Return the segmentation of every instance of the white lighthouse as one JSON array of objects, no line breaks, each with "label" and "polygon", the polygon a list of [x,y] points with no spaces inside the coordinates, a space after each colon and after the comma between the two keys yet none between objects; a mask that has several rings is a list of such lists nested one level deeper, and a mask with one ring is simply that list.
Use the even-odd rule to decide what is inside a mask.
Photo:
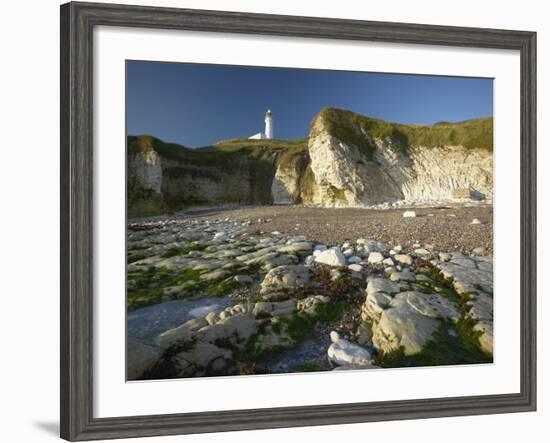
[{"label": "white lighthouse", "polygon": [[273,139],[273,117],[272,113],[270,109],[268,109],[265,115],[265,130],[264,132],[260,132],[249,137],[249,139]]},{"label": "white lighthouse", "polygon": [[265,117],[265,137],[268,139],[273,139],[273,117],[270,109],[267,110]]}]

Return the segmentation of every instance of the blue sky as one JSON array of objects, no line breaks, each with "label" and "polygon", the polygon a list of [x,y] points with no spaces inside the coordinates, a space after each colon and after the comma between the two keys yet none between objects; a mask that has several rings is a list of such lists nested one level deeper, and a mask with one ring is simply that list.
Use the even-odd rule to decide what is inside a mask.
[{"label": "blue sky", "polygon": [[344,108],[364,115],[401,123],[433,124],[439,121],[457,121],[493,115],[493,81],[488,79],[352,72],[248,67],[194,64],[127,61],[127,129],[129,135],[148,134],[169,142],[174,142],[190,147],[207,146],[221,140],[247,137],[264,129],[263,117],[268,108],[272,110],[274,118],[274,136],[278,139],[306,138],[311,120],[324,107]]}]

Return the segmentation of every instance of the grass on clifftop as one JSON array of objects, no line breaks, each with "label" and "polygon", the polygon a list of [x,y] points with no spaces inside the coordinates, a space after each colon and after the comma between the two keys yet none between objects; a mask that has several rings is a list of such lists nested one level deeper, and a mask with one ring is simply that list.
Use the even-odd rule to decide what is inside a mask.
[{"label": "grass on clifftop", "polygon": [[432,126],[418,125],[405,125],[368,117],[345,110],[333,108],[325,108],[319,114],[317,118],[322,118],[327,131],[346,144],[353,145],[360,149],[371,160],[375,147],[365,134],[373,138],[385,139],[389,137],[396,141],[403,150],[410,145],[433,147],[448,145],[456,146],[460,145],[470,149],[479,148],[493,151],[493,117],[482,118],[455,123],[441,122]]},{"label": "grass on clifftop", "polygon": [[272,157],[276,154],[281,154],[281,161],[290,160],[307,152],[308,138],[291,140],[270,140],[238,139],[222,141],[212,146],[208,146],[191,149],[178,144],[165,142],[155,137],[147,135],[138,136],[128,136],[128,153],[144,153],[155,151],[162,157],[198,166],[215,166],[231,168],[231,162],[245,156],[261,160]]},{"label": "grass on clifftop", "polygon": [[200,148],[205,150],[210,149],[225,152],[235,152],[243,154],[253,158],[262,159],[276,155],[279,157],[278,164],[284,168],[286,166],[290,167],[297,161],[305,156],[308,150],[308,138],[287,140],[280,140],[272,139],[268,140],[244,139],[237,139],[222,141],[209,148]]},{"label": "grass on clifftop", "polygon": [[237,157],[232,152],[200,149],[190,149],[178,144],[165,142],[155,137],[147,135],[140,135],[138,136],[128,136],[128,153],[144,153],[155,151],[162,157],[170,160],[181,161],[185,164],[190,164],[198,166],[217,166],[222,167],[227,166],[231,160]]},{"label": "grass on clifftop", "polygon": [[233,152],[235,151],[246,150],[252,152],[257,152],[262,149],[268,148],[277,150],[282,149],[286,150],[291,149],[299,151],[307,149],[308,139],[303,137],[302,139],[287,140],[265,139],[237,139],[222,141],[217,143],[212,147],[217,150]]}]

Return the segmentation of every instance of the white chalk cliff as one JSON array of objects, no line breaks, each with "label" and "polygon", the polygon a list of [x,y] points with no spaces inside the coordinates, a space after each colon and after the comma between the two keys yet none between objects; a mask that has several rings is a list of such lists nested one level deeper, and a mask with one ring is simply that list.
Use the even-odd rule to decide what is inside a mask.
[{"label": "white chalk cliff", "polygon": [[309,139],[293,141],[271,140],[230,140],[207,148],[190,149],[174,144],[168,144],[149,136],[128,137],[128,173],[129,209],[135,201],[148,207],[152,197],[158,200],[150,212],[196,204],[216,205],[231,204],[301,204],[325,207],[352,207],[429,204],[477,199],[492,202],[493,184],[493,128],[492,117],[458,123],[442,123],[431,126],[395,124],[332,108],[325,108],[311,122]]},{"label": "white chalk cliff", "polygon": [[315,184],[311,187],[312,195],[307,203],[326,207],[369,206],[402,201],[412,203],[425,203],[455,200],[456,190],[468,189],[473,197],[491,200],[493,185],[493,161],[492,150],[482,147],[470,147],[443,143],[428,147],[404,142],[402,138],[373,136],[359,124],[353,126],[354,120],[339,122],[346,125],[345,131],[356,132],[348,139],[365,143],[360,146],[341,140],[332,130],[334,122],[327,122],[327,118],[321,112],[312,123],[308,148],[311,168]]}]

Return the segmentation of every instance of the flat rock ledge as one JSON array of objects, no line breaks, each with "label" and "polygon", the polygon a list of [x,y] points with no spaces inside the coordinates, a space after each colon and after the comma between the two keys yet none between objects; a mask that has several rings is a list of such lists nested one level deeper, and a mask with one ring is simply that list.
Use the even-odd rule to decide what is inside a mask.
[{"label": "flat rock ledge", "polygon": [[413,355],[423,350],[427,342],[433,339],[435,331],[440,327],[443,320],[457,324],[462,318],[470,320],[473,324],[473,330],[479,332],[479,342],[482,350],[489,354],[493,353],[493,309],[492,286],[492,257],[469,257],[453,253],[442,257],[446,260],[432,260],[431,264],[454,289],[464,302],[465,310],[462,310],[458,300],[454,301],[444,294],[438,284],[425,275],[408,272],[404,279],[403,272],[391,274],[390,279],[379,277],[369,279],[366,290],[366,296],[361,312],[362,319],[370,325],[373,346],[386,354],[403,348],[405,355]]},{"label": "flat rock ledge", "polygon": [[[385,356],[400,350],[407,357],[423,352],[444,326],[452,336],[465,324],[479,341],[480,348],[487,354],[493,353],[493,258],[482,255],[485,249],[477,248],[468,255],[456,252],[437,252],[428,244],[392,245],[381,241],[361,238],[334,245],[316,243],[301,235],[289,236],[278,233],[250,235],[247,222],[238,223],[227,220],[213,222],[182,219],[168,222],[154,221],[140,224],[139,229],[129,233],[128,288],[136,307],[189,297],[209,296],[211,291],[217,291],[216,296],[225,296],[233,290],[244,291],[244,295],[228,298],[233,305],[218,312],[201,308],[193,312],[194,318],[159,334],[148,342],[129,337],[127,379],[146,378],[160,369],[169,367],[171,377],[186,377],[235,374],[239,371],[240,358],[248,352],[256,354],[294,347],[298,344],[289,328],[289,320],[299,315],[303,319],[316,317],[319,306],[332,302],[319,285],[318,275],[324,274],[323,285],[334,285],[341,293],[347,287],[358,302],[340,324],[327,325],[320,333],[327,334],[332,329],[330,345],[326,343],[326,358],[334,370],[371,369],[383,366]],[[159,273],[159,286],[143,286],[142,281],[148,274]]]}]

